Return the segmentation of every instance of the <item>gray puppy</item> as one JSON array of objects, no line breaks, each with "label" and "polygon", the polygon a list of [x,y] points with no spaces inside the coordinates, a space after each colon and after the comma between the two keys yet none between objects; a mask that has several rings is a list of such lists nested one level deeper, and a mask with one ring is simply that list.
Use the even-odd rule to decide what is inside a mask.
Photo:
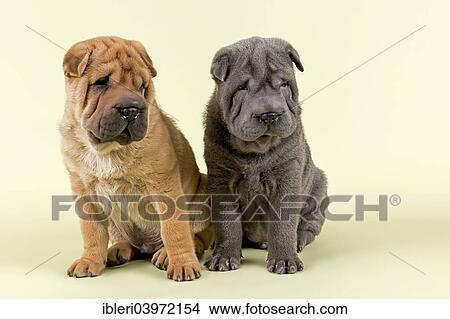
[{"label": "gray puppy", "polygon": [[[267,268],[271,273],[294,273],[304,268],[297,254],[319,234],[324,221],[324,210],[328,201],[322,201],[326,196],[326,178],[323,172],[315,166],[311,158],[310,150],[305,138],[300,119],[301,108],[298,99],[298,91],[292,62],[300,71],[304,71],[297,52],[288,42],[281,39],[252,37],[223,48],[217,51],[210,70],[216,86],[205,113],[205,159],[208,170],[208,193],[212,195],[212,218],[215,226],[216,240],[213,254],[205,264],[209,270],[224,271],[237,269],[240,264],[242,246],[254,246],[268,249]],[[225,209],[224,202],[234,201],[233,210]],[[238,194],[231,198],[225,194]]]}]

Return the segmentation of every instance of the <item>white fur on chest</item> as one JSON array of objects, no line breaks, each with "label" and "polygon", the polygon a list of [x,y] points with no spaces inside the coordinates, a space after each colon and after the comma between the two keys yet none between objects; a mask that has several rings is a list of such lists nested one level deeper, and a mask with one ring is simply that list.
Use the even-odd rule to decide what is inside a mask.
[{"label": "white fur on chest", "polygon": [[83,163],[89,172],[99,178],[106,178],[114,176],[119,176],[123,172],[124,166],[121,160],[112,154],[100,154],[95,151],[89,150],[83,154],[81,159]]}]

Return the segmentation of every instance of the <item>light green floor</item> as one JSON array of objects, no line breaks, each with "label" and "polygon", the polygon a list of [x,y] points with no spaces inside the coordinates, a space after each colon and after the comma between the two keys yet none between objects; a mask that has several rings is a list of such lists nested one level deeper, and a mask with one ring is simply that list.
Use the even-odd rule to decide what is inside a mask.
[{"label": "light green floor", "polygon": [[[400,207],[390,207],[389,222],[380,223],[374,217],[364,222],[328,222],[318,240],[304,250],[301,256],[305,264],[305,270],[295,275],[273,275],[265,270],[265,251],[244,250],[245,258],[240,269],[234,272],[220,273],[203,272],[202,278],[196,282],[178,283],[167,280],[165,274],[147,262],[137,261],[120,268],[106,270],[102,276],[96,278],[76,279],[65,276],[66,267],[79,255],[81,244],[77,221],[71,212],[62,216],[62,221],[50,222],[50,198],[41,206],[30,207],[25,202],[22,207],[6,205],[7,212],[0,226],[1,234],[0,297],[27,297],[126,298],[130,297],[151,298],[218,298],[222,297],[237,298],[275,298],[370,297],[381,298],[402,297],[409,298],[432,297],[450,297],[450,260],[449,203],[445,201],[411,197],[404,200]],[[59,252],[56,257],[27,274],[32,269]],[[39,210],[37,214],[21,214],[25,209]]]}]

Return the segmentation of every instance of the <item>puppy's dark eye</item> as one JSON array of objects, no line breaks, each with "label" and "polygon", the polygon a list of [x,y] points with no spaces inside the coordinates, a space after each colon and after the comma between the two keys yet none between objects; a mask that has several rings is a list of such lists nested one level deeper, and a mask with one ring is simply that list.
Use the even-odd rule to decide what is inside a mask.
[{"label": "puppy's dark eye", "polygon": [[248,82],[241,84],[237,89],[237,91],[246,90],[248,90]]},{"label": "puppy's dark eye", "polygon": [[96,80],[93,84],[95,86],[107,86],[109,82],[109,76],[105,76],[105,77],[100,78]]},{"label": "puppy's dark eye", "polygon": [[288,87],[289,85],[289,83],[287,82],[283,82],[280,87]]}]

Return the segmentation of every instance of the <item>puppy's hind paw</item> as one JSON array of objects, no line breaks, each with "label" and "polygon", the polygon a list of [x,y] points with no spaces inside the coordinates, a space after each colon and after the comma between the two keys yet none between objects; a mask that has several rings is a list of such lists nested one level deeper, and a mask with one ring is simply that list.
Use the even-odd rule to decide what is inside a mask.
[{"label": "puppy's hind paw", "polygon": [[278,274],[292,274],[303,270],[303,265],[302,261],[297,257],[299,256],[292,256],[294,257],[282,258],[269,258],[267,261],[267,270],[270,272]]},{"label": "puppy's hind paw", "polygon": [[301,252],[307,245],[314,241],[315,237],[315,235],[310,231],[302,231],[298,232],[297,248],[297,252]]},{"label": "puppy's hind paw", "polygon": [[106,266],[108,267],[112,267],[116,266],[121,265],[132,260],[136,255],[136,248],[125,242],[120,242],[122,243],[117,243],[108,249],[107,260]]},{"label": "puppy's hind paw", "polygon": [[240,258],[232,257],[220,254],[213,254],[205,263],[206,268],[211,271],[222,271],[220,272],[226,271],[235,270],[239,268],[240,264]]},{"label": "puppy's hind paw", "polygon": [[165,248],[163,247],[156,252],[154,254],[151,259],[151,261],[158,269],[163,270],[167,270],[168,264],[169,264],[169,260],[167,252]]}]

